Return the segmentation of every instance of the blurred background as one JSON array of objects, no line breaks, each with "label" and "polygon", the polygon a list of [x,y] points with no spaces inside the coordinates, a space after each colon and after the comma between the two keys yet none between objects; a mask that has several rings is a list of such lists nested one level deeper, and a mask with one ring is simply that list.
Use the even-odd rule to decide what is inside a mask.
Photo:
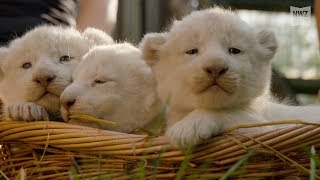
[{"label": "blurred background", "polygon": [[[320,86],[320,60],[316,21],[314,15],[314,0],[283,0],[279,1],[271,0],[173,0],[119,0],[117,23],[113,35],[115,39],[124,40],[137,44],[141,39],[145,33],[165,31],[170,25],[173,19],[179,19],[186,14],[192,11],[214,6],[216,5],[235,10],[241,17],[244,20],[251,25],[259,29],[268,28],[275,32],[279,43],[279,49],[274,59],[274,73],[272,89],[275,96],[281,99],[288,98],[295,104],[311,104],[316,102],[316,95]],[[292,14],[290,14],[290,6],[301,7],[311,6],[311,16],[306,22],[300,23],[292,23]]]}]

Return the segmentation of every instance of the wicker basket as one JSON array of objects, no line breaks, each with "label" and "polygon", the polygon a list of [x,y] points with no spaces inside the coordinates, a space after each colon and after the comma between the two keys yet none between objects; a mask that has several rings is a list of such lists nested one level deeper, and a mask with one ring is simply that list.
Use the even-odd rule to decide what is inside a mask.
[{"label": "wicker basket", "polygon": [[[182,152],[169,145],[165,137],[159,137],[151,138],[146,135],[137,135],[108,131],[56,122],[41,121],[28,123],[11,121],[1,121],[0,126],[0,160],[1,173],[10,179],[17,177],[22,167],[28,179],[67,179],[73,176],[82,179],[105,179],[109,178],[116,179],[140,179],[144,176],[148,179],[171,179],[176,178],[189,179],[214,179],[223,176],[229,169],[228,179],[251,178],[265,179],[276,177],[282,179],[290,179],[294,177],[300,177],[309,178],[310,169],[310,149],[312,145],[317,148],[320,144],[320,127],[309,125],[298,125],[288,128],[253,134],[242,134],[230,133],[215,137],[205,144],[193,150],[191,155],[187,152]],[[234,171],[230,171],[231,167],[235,167],[239,165]]]}]

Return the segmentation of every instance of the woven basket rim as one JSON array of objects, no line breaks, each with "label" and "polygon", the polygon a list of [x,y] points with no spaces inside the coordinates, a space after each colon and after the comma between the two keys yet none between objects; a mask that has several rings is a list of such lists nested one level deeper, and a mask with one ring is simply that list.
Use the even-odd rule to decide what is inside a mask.
[{"label": "woven basket rim", "polygon": [[[113,157],[118,163],[124,161],[138,161],[142,159],[149,161],[156,159],[161,155],[162,161],[166,162],[180,164],[185,158],[184,153],[170,145],[166,137],[162,136],[152,137],[145,135],[129,134],[69,124],[60,122],[42,121],[32,122],[2,121],[0,124],[0,143],[7,144],[28,144],[34,148],[45,149],[49,152],[57,152],[61,150],[68,152],[71,156],[76,155],[85,157],[101,155]],[[295,157],[289,157],[288,154],[301,151],[301,144],[319,146],[320,144],[320,126],[302,124],[290,127],[269,131],[246,134],[242,134],[230,132],[212,138],[204,144],[195,148],[192,153],[190,163],[198,164],[205,161],[211,161],[214,166],[230,166],[247,154],[249,150],[253,149],[257,150],[257,154],[272,154],[278,157],[281,161],[285,161],[291,168],[279,170],[280,174],[291,172],[306,174],[310,172],[307,164],[296,161]],[[270,166],[279,160],[273,160],[263,162],[259,162],[259,158],[251,160],[256,162],[256,167],[263,166]],[[255,167],[252,164],[247,167]],[[170,177],[162,174],[163,177]],[[214,177],[218,174],[216,174],[209,177]],[[170,175],[176,174],[176,172]]]}]

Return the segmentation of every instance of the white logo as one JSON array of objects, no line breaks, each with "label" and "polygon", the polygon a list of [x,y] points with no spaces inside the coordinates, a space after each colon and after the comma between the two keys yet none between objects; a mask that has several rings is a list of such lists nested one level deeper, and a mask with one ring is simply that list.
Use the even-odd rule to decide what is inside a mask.
[{"label": "white logo", "polygon": [[306,25],[311,23],[311,6],[303,7],[299,8],[299,7],[290,6],[291,21],[294,26]]}]

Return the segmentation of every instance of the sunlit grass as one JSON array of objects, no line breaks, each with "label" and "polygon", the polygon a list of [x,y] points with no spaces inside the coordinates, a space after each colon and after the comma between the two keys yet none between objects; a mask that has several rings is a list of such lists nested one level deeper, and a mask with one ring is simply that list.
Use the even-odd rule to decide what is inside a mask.
[{"label": "sunlit grass", "polygon": [[184,175],[185,175],[188,165],[189,164],[191,159],[191,155],[193,148],[194,147],[190,146],[186,149],[185,153],[185,157],[183,161],[180,166],[179,171],[178,169],[177,175],[175,179],[176,180],[181,180]]},{"label": "sunlit grass", "polygon": [[253,154],[255,151],[255,149],[252,149],[248,151],[248,153],[244,156],[231,167],[223,176],[218,179],[220,180],[225,180],[239,168],[242,164],[246,163]]},{"label": "sunlit grass", "polygon": [[316,151],[313,145],[311,148],[310,164],[310,180],[315,180],[316,176],[316,162],[317,158],[316,155]]}]

